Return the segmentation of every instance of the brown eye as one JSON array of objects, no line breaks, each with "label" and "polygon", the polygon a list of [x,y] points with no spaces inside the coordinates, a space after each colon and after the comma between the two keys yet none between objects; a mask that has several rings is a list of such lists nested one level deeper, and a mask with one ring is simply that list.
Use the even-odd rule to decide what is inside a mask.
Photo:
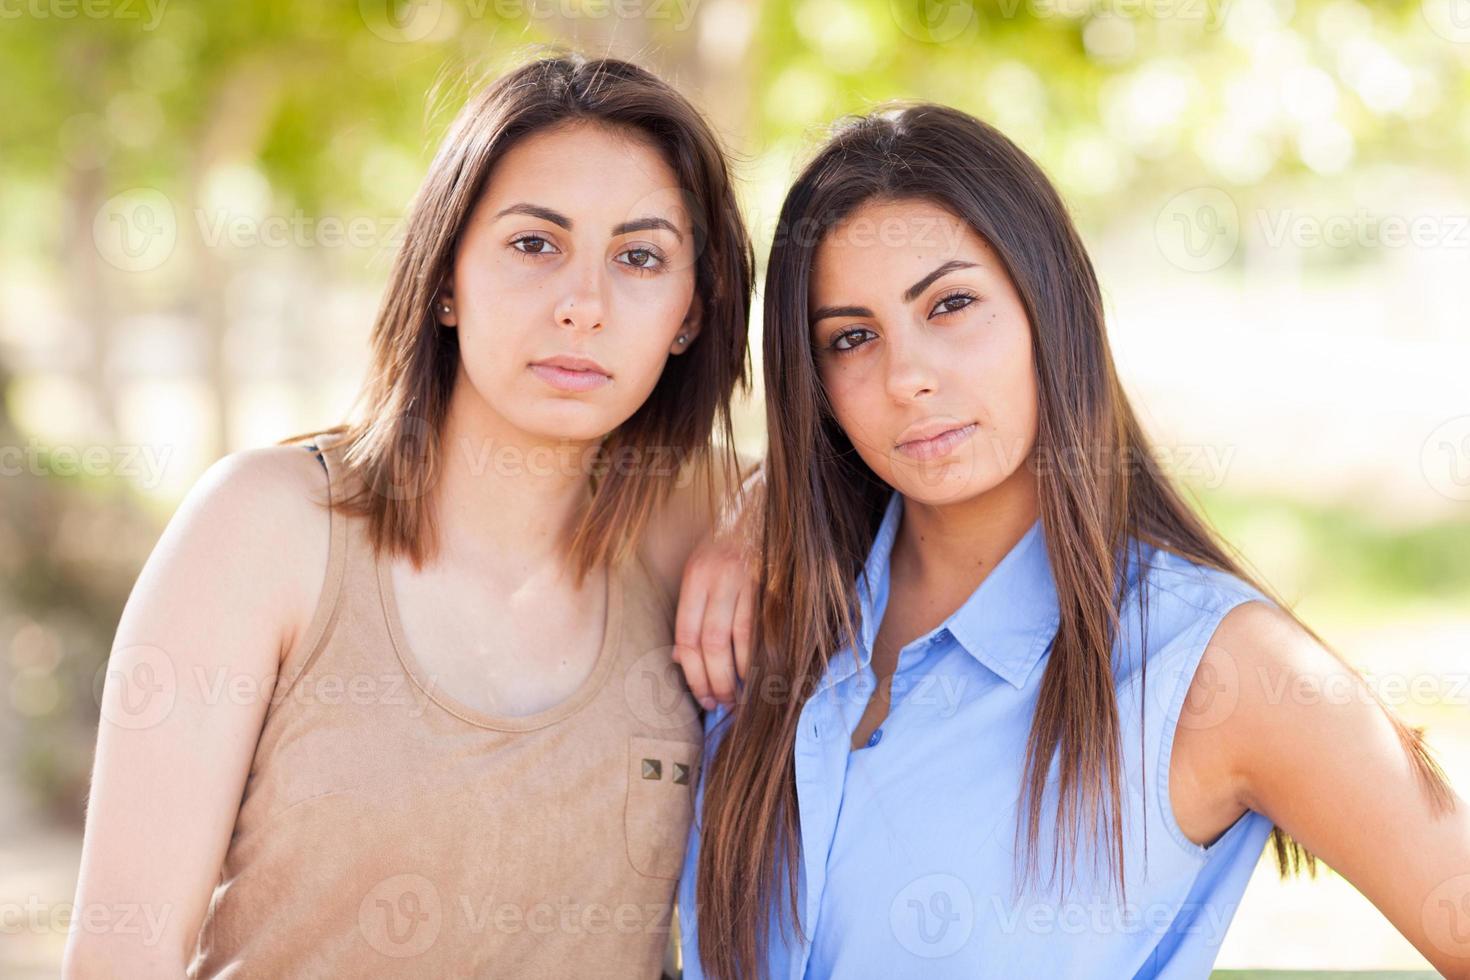
[{"label": "brown eye", "polygon": [[663,256],[652,248],[646,247],[638,247],[625,250],[620,257],[626,260],[622,263],[639,270],[645,270],[650,271],[658,268],[663,263]]},{"label": "brown eye", "polygon": [[939,299],[930,315],[956,312],[968,306],[974,301],[975,297],[965,293],[954,293]]},{"label": "brown eye", "polygon": [[513,240],[511,244],[517,250],[527,254],[543,254],[548,250],[550,243],[542,237],[533,235],[528,235]]},{"label": "brown eye", "polygon": [[836,335],[831,342],[831,348],[837,351],[844,352],[853,350],[867,342],[861,335],[872,334],[872,331],[865,328],[856,328],[851,330],[843,331]]}]

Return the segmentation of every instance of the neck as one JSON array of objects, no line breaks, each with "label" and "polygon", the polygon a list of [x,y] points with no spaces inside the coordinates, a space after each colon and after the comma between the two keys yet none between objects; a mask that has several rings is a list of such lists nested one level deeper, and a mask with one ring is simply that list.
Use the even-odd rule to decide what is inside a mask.
[{"label": "neck", "polygon": [[566,563],[573,534],[590,496],[587,467],[595,441],[546,439],[521,431],[491,410],[462,375],[456,382],[441,437],[441,477],[433,489],[441,555],[475,562],[493,562],[495,567],[513,576],[523,576],[534,569]]},{"label": "neck", "polygon": [[904,498],[902,518],[891,558],[894,571],[922,582],[964,584],[971,592],[1015,546],[1040,516],[1036,473],[1025,461],[998,485],[974,497],[948,504],[927,504]]}]

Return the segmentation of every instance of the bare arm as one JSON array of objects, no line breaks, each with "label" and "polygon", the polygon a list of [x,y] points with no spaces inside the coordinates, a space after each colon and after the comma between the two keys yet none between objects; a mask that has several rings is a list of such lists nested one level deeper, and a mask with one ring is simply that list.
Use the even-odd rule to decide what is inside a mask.
[{"label": "bare arm", "polygon": [[758,522],[764,485],[762,461],[740,457],[738,474],[726,474],[724,466],[702,467],[685,486],[676,489],[658,522],[663,526],[649,535],[650,566],[655,568],[672,595],[676,593],[675,654],[692,692],[708,710],[718,701],[733,703],[737,674],[743,678],[747,666],[756,599]]},{"label": "bare arm", "polygon": [[1364,681],[1280,611],[1260,603],[1246,603],[1226,615],[1205,654],[1216,670],[1195,675],[1196,685],[1224,676],[1238,677],[1240,700],[1210,739],[1221,755],[1215,768],[1233,786],[1237,803],[1266,815],[1359,889],[1446,978],[1470,978],[1470,811],[1458,797],[1438,786],[1412,758],[1387,713]]},{"label": "bare arm", "polygon": [[688,560],[701,543],[718,534],[731,532],[751,516],[752,508],[745,505],[753,499],[749,491],[759,486],[763,460],[738,455],[739,474],[728,473],[723,465],[712,465],[707,461],[684,474],[650,524],[642,543],[644,558],[671,595],[676,594],[682,582]]},{"label": "bare arm", "polygon": [[[324,497],[326,482],[320,463],[301,447],[279,447],[236,454],[217,463],[203,476],[168,525],[134,586],[117,630],[105,681],[74,916],[65,954],[65,976],[183,977],[226,851],[280,660],[309,620],[326,568],[329,524],[326,513],[306,496]],[[122,910],[131,910],[130,929],[109,927]]]}]

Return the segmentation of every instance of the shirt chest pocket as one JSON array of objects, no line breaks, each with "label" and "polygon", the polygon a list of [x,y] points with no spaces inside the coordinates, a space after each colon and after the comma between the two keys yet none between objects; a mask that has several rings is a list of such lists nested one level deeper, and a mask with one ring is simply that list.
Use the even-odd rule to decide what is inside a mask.
[{"label": "shirt chest pocket", "polygon": [[624,819],[628,858],[633,868],[645,876],[672,879],[678,879],[683,865],[689,828],[693,818],[701,745],[672,739],[630,736],[626,761],[627,797]]}]

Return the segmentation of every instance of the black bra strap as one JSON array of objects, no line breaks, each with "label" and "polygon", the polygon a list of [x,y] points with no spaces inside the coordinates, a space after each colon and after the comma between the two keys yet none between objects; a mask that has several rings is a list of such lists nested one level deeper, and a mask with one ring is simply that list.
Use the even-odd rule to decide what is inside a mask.
[{"label": "black bra strap", "polygon": [[321,452],[317,446],[314,444],[308,444],[303,447],[308,451],[313,453],[321,464],[324,470],[327,471],[327,466]]}]

